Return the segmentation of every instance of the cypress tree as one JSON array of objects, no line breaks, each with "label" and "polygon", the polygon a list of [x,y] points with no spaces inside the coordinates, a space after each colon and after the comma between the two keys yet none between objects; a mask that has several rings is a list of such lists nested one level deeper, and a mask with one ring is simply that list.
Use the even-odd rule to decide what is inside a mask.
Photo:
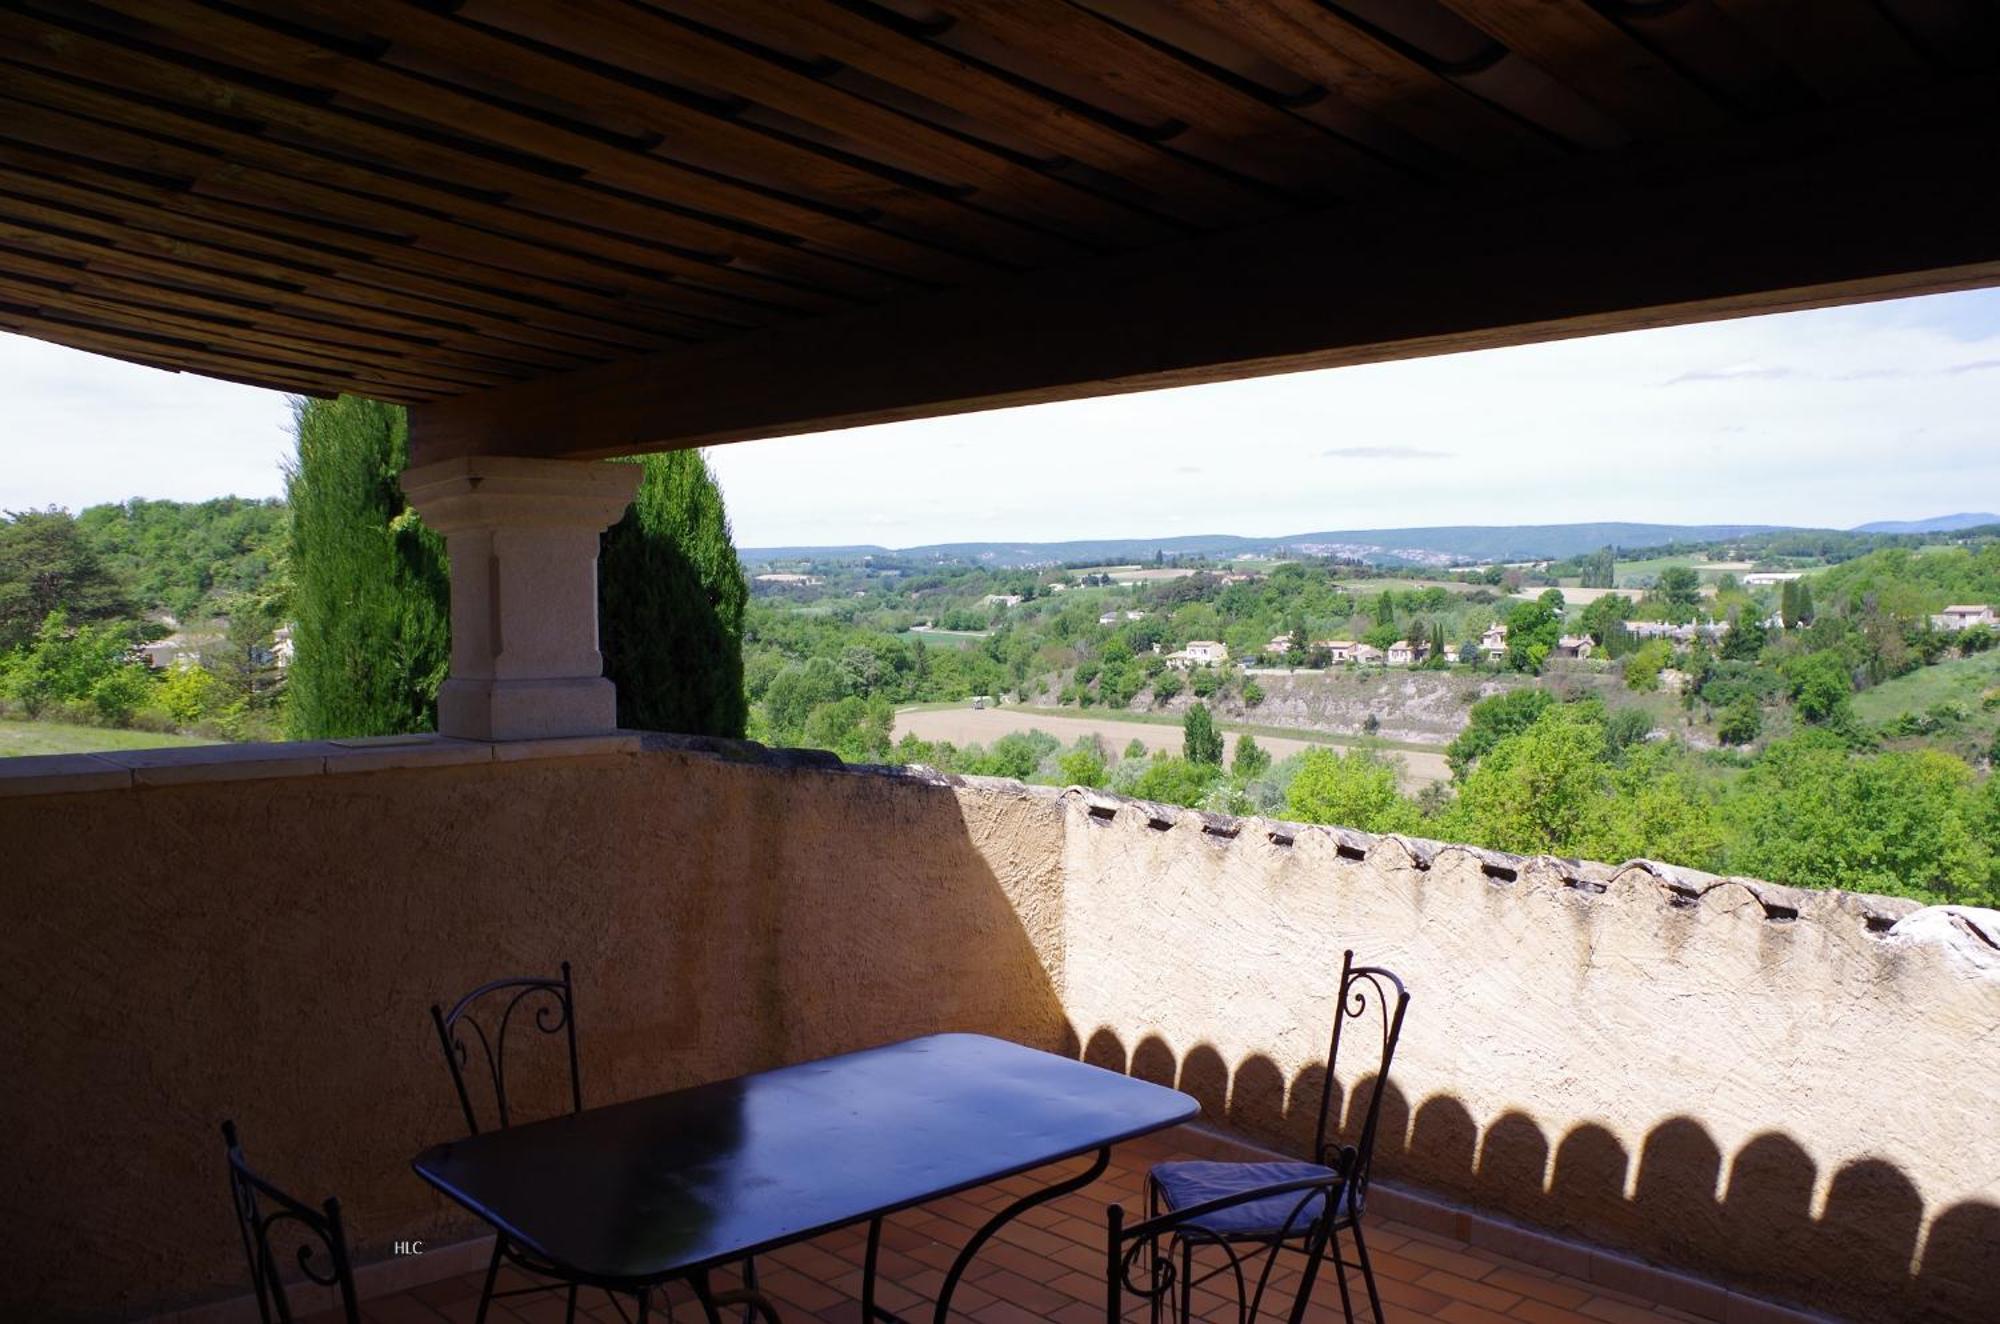
[{"label": "cypress tree", "polygon": [[1222,734],[1216,727],[1209,711],[1203,703],[1195,702],[1184,716],[1184,756],[1189,763],[1222,766],[1224,752],[1224,740]]},{"label": "cypress tree", "polygon": [[735,737],[743,736],[748,713],[743,676],[742,633],[748,590],[733,543],[721,493],[703,456],[695,450],[637,457],[646,471],[631,509],[603,536],[599,571],[600,641],[607,676],[617,685],[619,725],[629,728]]},{"label": "cypress tree", "polygon": [[345,395],[335,400],[301,400],[295,405],[296,459],[286,468],[296,656],[288,672],[287,731],[295,740],[427,731],[435,729],[437,692],[449,668],[449,590],[442,538],[426,528],[405,500],[397,479],[407,460],[407,426],[402,408]]}]

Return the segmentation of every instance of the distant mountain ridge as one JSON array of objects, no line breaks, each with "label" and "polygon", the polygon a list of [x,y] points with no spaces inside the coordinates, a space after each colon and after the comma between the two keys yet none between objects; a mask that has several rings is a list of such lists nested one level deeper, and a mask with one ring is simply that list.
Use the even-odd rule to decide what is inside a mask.
[{"label": "distant mountain ridge", "polygon": [[1965,512],[1907,521],[1878,521],[1855,526],[1852,531],[1864,533],[1913,533],[1957,531],[1987,525],[2000,524],[2000,515],[1989,512]]},{"label": "distant mountain ridge", "polygon": [[1272,539],[1220,534],[1046,542],[963,542],[892,548],[875,545],[745,547],[740,558],[752,565],[807,560],[849,560],[870,557],[917,561],[970,562],[1009,567],[1072,563],[1117,563],[1152,560],[1156,553],[1223,557],[1285,553],[1346,556],[1378,563],[1440,566],[1470,562],[1566,558],[1611,546],[1633,550],[1681,542],[1707,542],[1784,530],[1793,526],[1762,524],[1687,525],[1605,522],[1591,523],[1505,526],[1442,526],[1307,532]]}]

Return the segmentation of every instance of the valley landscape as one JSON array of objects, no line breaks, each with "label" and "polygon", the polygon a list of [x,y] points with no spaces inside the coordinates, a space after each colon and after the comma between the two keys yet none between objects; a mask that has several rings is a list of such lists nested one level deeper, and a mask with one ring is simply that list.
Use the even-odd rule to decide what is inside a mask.
[{"label": "valley landscape", "polygon": [[[1284,539],[1198,538],[877,548],[745,548],[741,700],[752,740],[830,750],[849,762],[923,765],[947,773],[1091,786],[1175,804],[1462,840],[1522,853],[1658,858],[1697,868],[1946,900],[2000,897],[2000,649],[2000,516],[1966,514],[1852,529],[1601,524],[1339,531]],[[42,753],[188,741],[274,738],[286,728],[290,515],[281,501],[145,502],[11,515],[0,530],[0,753]]]}]

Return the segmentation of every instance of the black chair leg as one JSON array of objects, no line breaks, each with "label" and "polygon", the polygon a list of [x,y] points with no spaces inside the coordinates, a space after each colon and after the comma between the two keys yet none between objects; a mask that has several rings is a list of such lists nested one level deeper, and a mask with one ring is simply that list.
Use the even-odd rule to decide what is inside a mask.
[{"label": "black chair leg", "polygon": [[1384,1317],[1359,1217],[1353,1221],[1352,1230],[1357,1249],[1357,1256],[1367,1291],[1371,1308],[1376,1324],[1384,1324]]},{"label": "black chair leg", "polygon": [[1192,1288],[1193,1284],[1192,1263],[1192,1243],[1184,1239],[1181,1243],[1182,1258],[1180,1292],[1180,1311],[1178,1324],[1192,1324]]},{"label": "black chair leg", "polygon": [[[756,1264],[754,1257],[747,1257],[743,1265],[742,1275],[745,1288],[748,1292],[755,1293],[758,1287]],[[753,1300],[745,1305],[744,1324],[752,1324],[757,1318],[757,1309]]]},{"label": "black chair leg", "polygon": [[[1161,1324],[1166,1303],[1160,1275],[1161,1255],[1158,1237],[1148,1238],[1148,1287],[1150,1291],[1149,1324]],[[1149,1173],[1147,1180],[1147,1216],[1149,1220],[1159,1215],[1158,1187]]]},{"label": "black chair leg", "polygon": [[1340,1247],[1337,1228],[1329,1230],[1327,1257],[1334,1263],[1345,1324],[1355,1324],[1355,1319],[1349,1286],[1345,1276],[1346,1265]]},{"label": "black chair leg", "polygon": [[566,1300],[565,1324],[575,1324],[578,1286],[573,1283],[567,1287]]},{"label": "black chair leg", "polygon": [[497,1279],[497,1273],[501,1263],[504,1246],[503,1241],[496,1235],[494,1248],[485,1277],[484,1283],[475,1316],[475,1324],[486,1324],[487,1315],[495,1290]]},{"label": "black chair leg", "polygon": [[650,1304],[650,1290],[642,1289],[636,1295],[636,1324],[648,1324]]}]

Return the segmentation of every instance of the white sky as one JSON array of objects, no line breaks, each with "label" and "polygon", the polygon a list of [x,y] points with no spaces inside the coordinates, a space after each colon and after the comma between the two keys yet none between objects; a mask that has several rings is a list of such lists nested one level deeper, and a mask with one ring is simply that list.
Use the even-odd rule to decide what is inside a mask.
[{"label": "white sky", "polygon": [[[1316,372],[727,446],[712,452],[740,545],[1021,541],[1211,533],[1274,536],[1325,529],[1614,520],[1835,525],[2000,507],[2000,291],[1983,291]],[[278,393],[148,369],[0,333],[0,509],[85,505],[139,495],[182,499],[279,493],[290,408]]]}]

